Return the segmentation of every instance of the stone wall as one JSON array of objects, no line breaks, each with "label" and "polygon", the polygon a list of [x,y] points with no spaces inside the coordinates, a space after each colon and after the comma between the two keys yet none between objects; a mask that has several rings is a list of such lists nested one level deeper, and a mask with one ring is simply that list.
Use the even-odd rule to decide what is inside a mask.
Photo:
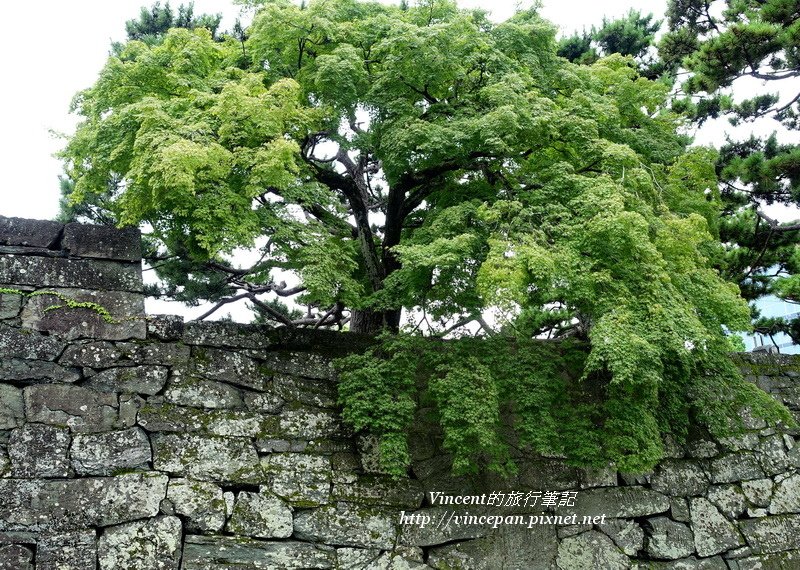
[{"label": "stone wall", "polygon": [[[355,335],[217,323],[184,323],[180,318],[144,316],[137,232],[0,217],[0,468],[0,570],[176,569],[231,570],[300,568],[399,569],[439,568],[532,569],[696,568],[715,569],[800,568],[800,450],[795,431],[780,430],[747,417],[749,432],[735,439],[717,442],[698,434],[684,450],[676,447],[653,474],[634,477],[607,470],[589,471],[568,467],[555,458],[528,458],[512,480],[501,481],[491,476],[451,477],[448,456],[439,451],[440,436],[421,418],[413,440],[413,478],[395,481],[375,472],[371,440],[354,437],[339,420],[331,358],[364,347],[369,340]],[[789,357],[739,356],[745,374],[800,414],[798,361]],[[476,496],[477,505],[432,505],[433,493]],[[101,307],[108,309],[114,322],[103,318]]]}]

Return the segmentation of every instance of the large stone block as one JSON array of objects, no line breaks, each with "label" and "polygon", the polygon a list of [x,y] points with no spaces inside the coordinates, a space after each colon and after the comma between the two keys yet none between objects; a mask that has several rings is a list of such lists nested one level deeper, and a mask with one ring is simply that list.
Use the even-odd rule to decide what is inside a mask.
[{"label": "large stone block", "polygon": [[771,514],[794,513],[800,513],[800,474],[796,474],[777,480],[775,490],[769,505],[769,511]]},{"label": "large stone block", "polygon": [[75,382],[80,379],[80,373],[75,369],[64,367],[49,361],[33,360],[24,360],[17,358],[3,358],[0,362],[0,380],[11,381],[15,380],[26,381],[58,382],[69,383]]},{"label": "large stone block", "polygon": [[100,570],[118,570],[124,568],[131,569],[138,568],[150,570],[177,570],[180,563],[182,531],[181,522],[177,517],[163,516],[148,520],[133,522],[107,528],[99,539],[97,549],[97,558]]},{"label": "large stone block", "polygon": [[132,428],[126,430],[97,434],[84,434],[75,436],[70,451],[71,462],[76,473],[80,475],[109,475],[122,470],[147,467],[152,458],[150,444],[145,432],[138,428]]},{"label": "large stone block", "polygon": [[295,541],[266,541],[234,537],[215,536],[211,537],[188,535],[185,540],[183,554],[183,570],[271,570],[276,569],[289,570],[333,568],[335,563],[335,550],[324,546]]},{"label": "large stone block", "polygon": [[0,545],[0,570],[35,570],[33,564],[34,553],[30,548],[22,545],[14,544],[8,545]]},{"label": "large stone block", "polygon": [[109,431],[119,426],[118,404],[116,395],[97,392],[80,386],[56,384],[31,385],[24,389],[24,396],[27,421],[70,427],[73,432],[89,433]]},{"label": "large stone block", "polygon": [[262,465],[270,480],[269,487],[275,494],[296,506],[311,506],[327,503],[330,497],[331,485],[331,466],[329,457],[293,453],[274,453],[262,458]]},{"label": "large stone block", "polygon": [[39,538],[37,545],[36,558],[36,570],[83,570],[95,568],[97,555],[97,545],[96,534],[94,530],[82,530],[71,532],[42,533]]},{"label": "large stone block", "polygon": [[651,486],[653,490],[675,496],[691,496],[700,494],[708,488],[709,482],[708,477],[696,461],[686,460],[667,460],[660,464],[651,478]]},{"label": "large stone block", "polygon": [[370,505],[380,505],[408,509],[416,509],[420,507],[424,499],[424,491],[418,481],[407,479],[398,479],[387,477],[365,475],[360,477],[354,482],[338,483],[334,485],[331,498],[335,501],[342,501]]},{"label": "large stone block", "polygon": [[43,335],[32,330],[0,325],[0,355],[5,359],[19,358],[29,360],[35,360],[54,361],[64,351],[66,344],[52,337]]},{"label": "large stone block", "polygon": [[346,434],[341,418],[334,412],[312,408],[298,408],[283,410],[279,417],[279,431],[281,436],[290,439],[300,439],[311,440],[340,437]]},{"label": "large stone block", "polygon": [[603,524],[598,525],[601,531],[612,539],[617,546],[628,556],[634,556],[644,547],[644,532],[641,527],[636,521],[624,519],[613,519]]},{"label": "large stone block", "polygon": [[245,492],[240,492],[237,497],[233,512],[227,526],[227,530],[237,535],[249,536],[257,538],[287,538],[291,536],[293,531],[293,520],[291,507],[274,495],[262,488],[259,493]]},{"label": "large stone block", "polygon": [[670,509],[670,501],[665,495],[642,487],[618,487],[614,488],[597,488],[585,490],[578,493],[573,507],[565,507],[571,512],[578,513],[582,516],[593,516],[606,515],[608,519],[618,518],[630,518],[654,515],[664,513]]},{"label": "large stone block", "polygon": [[117,343],[116,347],[121,351],[123,358],[137,365],[149,365],[180,366],[184,365],[189,361],[190,353],[189,347],[179,343],[155,342],[123,342]]},{"label": "large stone block", "polygon": [[39,424],[27,424],[22,427],[13,430],[9,441],[8,452],[11,463],[11,476],[22,478],[49,478],[68,477],[70,473],[70,467],[68,457],[68,451],[70,443],[69,431],[65,428]]},{"label": "large stone block", "polygon": [[648,520],[649,529],[646,550],[649,556],[656,559],[676,560],[693,554],[695,550],[693,534],[687,526],[666,517],[657,517]]},{"label": "large stone block", "polygon": [[245,407],[241,394],[238,389],[227,383],[188,376],[179,371],[175,371],[164,393],[164,401],[178,405],[203,408],[241,409]]},{"label": "large stone block", "polygon": [[494,570],[500,568],[515,568],[530,570],[549,570],[556,567],[554,563],[558,552],[558,544],[555,531],[552,526],[535,526],[531,529],[504,529],[487,537],[431,549],[427,564],[437,569],[468,568],[479,570]]},{"label": "large stone block", "polygon": [[605,570],[627,570],[630,566],[630,561],[613,542],[610,538],[597,531],[589,531],[584,533],[563,539],[558,547],[557,564],[561,570],[584,570],[590,568],[601,568]]},{"label": "large stone block", "polygon": [[209,436],[165,434],[156,434],[152,436],[154,469],[193,479],[220,482],[261,484],[264,477],[256,451],[250,439]]},{"label": "large stone block", "polygon": [[59,243],[64,225],[53,221],[37,220],[0,216],[0,245],[46,248],[57,248]]},{"label": "large stone block", "polygon": [[182,479],[172,479],[169,483],[167,494],[167,498],[172,505],[176,514],[184,517],[186,524],[186,530],[190,532],[211,533],[221,531],[225,525],[226,517],[226,505],[221,487],[212,483]]},{"label": "large stone block", "polygon": [[[69,340],[84,338],[111,340],[143,339],[147,336],[144,318],[144,298],[142,294],[123,291],[94,291],[83,289],[53,289],[51,290],[59,295],[47,294],[32,296],[26,304],[21,315],[22,325],[31,329],[48,332]],[[67,303],[72,301],[80,303],[93,303],[91,308],[70,308]],[[115,322],[108,322],[100,311],[100,307],[108,312]]]},{"label": "large stone block", "polygon": [[216,349],[196,348],[191,352],[195,358],[197,374],[208,379],[222,381],[258,390],[265,390],[269,376],[262,371],[254,360],[240,353]]},{"label": "large stone block", "polygon": [[65,225],[62,243],[62,248],[68,251],[71,256],[119,260],[135,262],[141,260],[141,246],[140,231],[134,227],[118,228],[111,226],[70,223]]},{"label": "large stone block", "polygon": [[154,395],[161,391],[167,382],[168,368],[161,366],[134,366],[132,367],[121,367],[104,370],[88,379],[83,385],[88,388],[98,391],[105,392],[134,393],[149,395]]},{"label": "large stone block", "polygon": [[274,374],[280,373],[309,378],[334,380],[335,373],[330,359],[312,352],[299,352],[281,351],[279,352],[269,352],[264,355],[264,366]]},{"label": "large stone block", "polygon": [[775,553],[786,550],[800,549],[800,514],[787,514],[740,521],[739,527],[753,550],[754,554]]},{"label": "large stone block", "polygon": [[272,328],[264,325],[249,325],[219,321],[214,322],[190,322],[185,325],[182,338],[185,344],[231,349],[232,347],[250,349],[266,349],[272,344],[268,333]]},{"label": "large stone block", "polygon": [[756,457],[753,453],[738,452],[733,454],[727,455],[715,460],[711,464],[711,479],[713,483],[729,483],[764,478],[764,473]]},{"label": "large stone block", "polygon": [[398,513],[394,510],[355,506],[343,503],[300,512],[296,515],[294,521],[294,536],[302,540],[340,546],[351,546],[365,548],[380,548],[386,550],[393,548],[398,536]]},{"label": "large stone block", "polygon": [[0,479],[0,497],[5,498],[0,503],[0,531],[32,531],[77,530],[100,526],[108,526],[156,516],[160,503],[166,496],[168,476],[154,473],[130,473],[114,477],[59,480]]},{"label": "large stone block", "polygon": [[109,290],[142,292],[141,266],[137,264],[98,260],[0,255],[0,283],[44,287],[64,287],[99,290]]},{"label": "large stone block", "polygon": [[59,360],[60,364],[67,366],[76,366],[99,369],[102,368],[109,368],[117,366],[132,366],[132,362],[123,360],[122,353],[114,344],[104,341],[98,341],[82,344],[70,344]]},{"label": "large stone block", "polygon": [[691,515],[691,527],[694,534],[695,548],[700,557],[708,557],[745,544],[742,537],[734,525],[722,515],[718,509],[708,500],[704,498],[693,498],[690,505]]},{"label": "large stone block", "polygon": [[324,380],[304,378],[282,374],[276,374],[273,378],[273,384],[275,392],[286,401],[294,401],[320,408],[337,408],[337,387],[335,383],[329,380]]},{"label": "large stone block", "polygon": [[139,411],[137,423],[151,432],[203,433],[227,437],[261,437],[274,433],[277,429],[278,419],[273,416],[268,416],[255,412],[240,410],[213,409],[209,410],[177,406],[172,404],[161,405],[153,404],[147,404]]},{"label": "large stone block", "polygon": [[20,294],[14,293],[0,293],[0,320],[13,319],[18,316],[22,307],[22,302],[23,298]]},{"label": "large stone block", "polygon": [[22,424],[24,420],[24,403],[22,390],[11,385],[0,383],[0,430],[12,429]]}]

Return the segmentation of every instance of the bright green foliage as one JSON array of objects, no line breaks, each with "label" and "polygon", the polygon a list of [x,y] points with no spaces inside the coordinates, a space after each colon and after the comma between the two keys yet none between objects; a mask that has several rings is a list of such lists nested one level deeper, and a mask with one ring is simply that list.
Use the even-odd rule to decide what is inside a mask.
[{"label": "bright green foliage", "polygon": [[[791,132],[799,128],[797,87],[790,81],[800,75],[800,15],[796,2],[786,0],[709,2],[697,0],[672,0],[668,14],[671,32],[662,39],[659,49],[667,67],[674,70],[683,67],[692,73],[682,86],[686,97],[677,99],[674,108],[701,124],[709,118],[727,116],[732,124],[737,125],[760,119],[772,119]],[[729,244],[723,265],[727,277],[740,283],[743,295],[750,301],[772,293],[793,302],[792,287],[800,270],[797,253],[799,224],[778,224],[760,211],[761,206],[777,203],[792,206],[800,205],[800,148],[795,144],[781,144],[773,133],[769,138],[727,142],[721,150],[716,169],[721,182],[724,211],[720,227],[721,240]],[[755,330],[765,334],[784,332],[800,343],[800,320],[758,319]],[[734,98],[734,82],[745,77],[758,80],[770,90],[745,99]]]},{"label": "bright green foliage", "polygon": [[[538,372],[547,358],[521,357],[476,340],[465,353],[424,349],[408,352],[403,337],[350,362],[341,388],[346,420],[381,437],[381,453],[395,471],[408,457],[405,439],[422,376],[424,396],[434,402],[458,469],[473,467],[476,454],[499,471],[509,466],[504,439],[497,434],[503,407],[512,401],[519,418],[516,428],[536,450],[569,443],[566,453],[577,462],[615,461],[623,470],[645,469],[662,456],[660,433],[685,433],[692,412],[712,428],[723,424],[743,386],[734,368],[722,366],[728,346],[722,331],[747,329],[750,315],[735,286],[725,282],[712,267],[722,255],[714,223],[720,203],[707,149],[687,150],[678,117],[665,107],[669,86],[642,78],[633,59],[615,55],[582,67],[557,56],[553,27],[528,10],[498,25],[447,0],[434,0],[403,8],[350,0],[311,2],[303,9],[286,0],[261,2],[244,44],[229,35],[216,43],[207,30],[172,29],[154,46],[133,40],[109,61],[95,85],[76,98],[76,109],[85,119],[63,153],[74,185],[73,200],[110,212],[121,223],[150,225],[150,241],[160,247],[159,270],[179,295],[224,295],[289,294],[287,286],[274,283],[273,269],[295,271],[304,302],[319,311],[293,324],[341,324],[348,316],[355,331],[398,330],[402,308],[418,323],[412,328],[429,334],[464,333],[466,324],[477,323],[506,347],[538,337],[577,338],[588,343],[576,376],[595,399],[587,402],[558,386],[564,360],[558,354],[547,374]],[[221,256],[260,240],[261,260],[249,269],[235,270]],[[260,301],[273,320],[292,326],[286,311]]]}]

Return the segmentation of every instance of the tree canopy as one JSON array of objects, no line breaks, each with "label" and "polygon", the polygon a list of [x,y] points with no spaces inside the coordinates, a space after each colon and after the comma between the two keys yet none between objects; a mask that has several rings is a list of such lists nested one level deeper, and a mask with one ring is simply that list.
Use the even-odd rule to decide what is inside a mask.
[{"label": "tree canopy", "polygon": [[[800,204],[800,149],[790,136],[800,128],[798,121],[800,94],[796,80],[800,75],[800,43],[797,32],[800,19],[797,3],[785,0],[712,2],[693,0],[671,0],[667,14],[670,30],[660,43],[660,54],[668,68],[688,70],[690,76],[681,85],[684,96],[676,100],[675,109],[701,124],[710,118],[725,116],[735,125],[772,120],[783,133],[762,138],[751,136],[744,140],[729,140],[721,149],[716,168],[721,184],[724,208],[720,228],[722,242],[729,244],[723,267],[725,276],[739,283],[745,298],[754,300],[772,293],[791,302],[800,301],[800,253],[797,248],[800,223],[781,224],[764,213],[763,206],[774,204],[793,206]],[[796,344],[800,342],[800,319],[764,318],[756,321],[756,330],[764,334],[787,332]],[[744,98],[735,95],[734,84],[741,85],[742,79],[757,80],[766,91]]]},{"label": "tree canopy", "polygon": [[[581,67],[558,56],[554,27],[529,9],[493,24],[482,11],[461,10],[450,0],[426,0],[409,7],[351,0],[316,0],[301,8],[287,0],[261,1],[245,39],[224,34],[216,41],[207,29],[171,29],[155,43],[132,39],[111,57],[94,86],[76,96],[74,107],[83,120],[62,154],[74,185],[68,198],[125,224],[146,224],[153,262],[174,296],[190,300],[248,298],[273,322],[287,326],[344,326],[363,332],[400,329],[402,309],[412,321],[408,328],[431,335],[460,334],[478,322],[485,337],[576,339],[586,344],[577,376],[602,394],[579,424],[596,430],[593,444],[559,449],[577,462],[612,461],[629,470],[648,468],[664,454],[660,434],[686,435],[691,417],[714,429],[722,429],[744,397],[775,411],[743,383],[727,358],[725,330],[747,330],[750,313],[737,288],[714,269],[724,251],[718,240],[720,200],[712,150],[687,148],[688,139],[678,133],[682,118],[668,108],[669,85],[643,78],[634,59],[613,55]],[[453,410],[460,394],[475,407],[522,396],[526,390],[486,364],[476,367],[456,349],[452,360],[408,359],[417,349],[400,343],[363,357],[358,373],[344,376],[345,410],[353,424],[381,434],[386,458],[405,458],[401,433],[410,420],[402,401],[414,386],[414,361],[439,380],[430,385],[454,444],[502,463],[501,444],[487,435],[499,431],[499,416],[489,410],[473,434]],[[526,442],[541,450],[566,441],[564,416],[548,415],[549,438],[529,428]],[[259,249],[259,259],[252,267],[235,268],[226,256],[241,247]],[[309,311],[299,319],[275,301],[275,296],[297,295]],[[556,400],[569,407],[568,394],[528,400],[528,419]],[[276,270],[294,272],[297,285],[278,281]]]}]

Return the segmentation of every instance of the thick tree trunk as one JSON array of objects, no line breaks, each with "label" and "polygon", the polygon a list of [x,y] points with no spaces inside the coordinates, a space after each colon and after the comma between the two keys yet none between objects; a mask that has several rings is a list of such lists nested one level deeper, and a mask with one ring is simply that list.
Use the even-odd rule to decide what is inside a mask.
[{"label": "thick tree trunk", "polygon": [[399,331],[401,309],[384,311],[353,310],[351,314],[350,329],[353,332],[375,335],[386,330],[393,332]]}]

